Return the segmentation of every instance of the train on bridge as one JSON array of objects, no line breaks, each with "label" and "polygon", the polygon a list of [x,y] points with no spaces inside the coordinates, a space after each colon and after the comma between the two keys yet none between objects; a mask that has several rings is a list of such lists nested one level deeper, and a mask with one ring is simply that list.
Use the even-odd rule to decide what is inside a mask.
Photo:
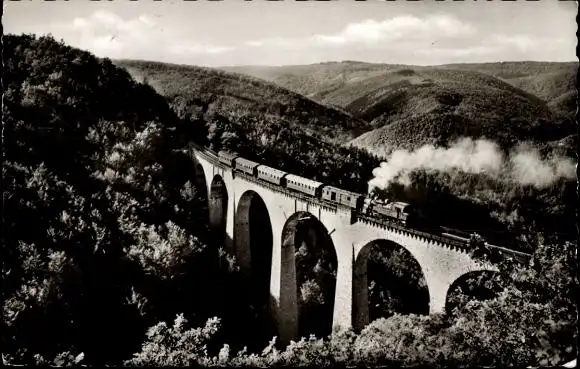
[{"label": "train on bridge", "polygon": [[[352,209],[358,214],[376,219],[380,219],[409,228],[418,228],[422,225],[424,220],[420,213],[410,204],[405,202],[383,200],[374,195],[369,196],[349,191],[296,175],[255,162],[244,158],[233,152],[221,151],[217,155],[221,163],[230,167],[236,172],[241,172],[245,174],[281,187],[310,196],[331,204],[345,206]],[[448,228],[441,227],[430,232],[466,242],[470,239],[471,235]]]}]

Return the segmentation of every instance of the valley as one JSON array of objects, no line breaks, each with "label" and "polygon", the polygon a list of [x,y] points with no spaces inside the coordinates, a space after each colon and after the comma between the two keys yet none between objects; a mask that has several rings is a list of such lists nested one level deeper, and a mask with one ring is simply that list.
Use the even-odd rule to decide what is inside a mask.
[{"label": "valley", "polygon": [[[2,238],[7,260],[3,269],[5,362],[21,365],[260,366],[456,365],[476,362],[482,365],[555,364],[575,357],[576,315],[574,302],[576,181],[573,152],[578,138],[571,122],[575,111],[572,64],[473,64],[424,67],[348,62],[279,67],[206,68],[146,61],[101,58],[48,36],[8,35],[4,39],[4,119],[3,172],[5,218]],[[410,205],[426,219],[425,233],[445,225],[458,232],[453,243],[406,228]],[[506,247],[502,255],[485,242]],[[503,255],[527,255],[523,261]]]}]

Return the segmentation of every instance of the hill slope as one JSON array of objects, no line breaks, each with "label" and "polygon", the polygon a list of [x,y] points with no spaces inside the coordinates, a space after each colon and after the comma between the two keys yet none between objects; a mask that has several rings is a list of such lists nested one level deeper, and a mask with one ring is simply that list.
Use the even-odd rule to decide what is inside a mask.
[{"label": "hill slope", "polygon": [[433,69],[442,69],[461,70],[484,73],[502,80],[547,102],[564,94],[574,90],[578,64],[574,62],[561,63],[549,62],[512,62],[451,64],[425,67],[345,61],[343,62],[331,62],[307,65],[270,67],[252,66],[222,67],[223,70],[250,75],[269,81],[302,94],[313,97],[317,101],[326,102],[325,98],[329,92],[363,80],[373,83],[375,78],[381,76],[387,72],[399,69],[428,70]]},{"label": "hill slope", "polygon": [[444,144],[458,136],[485,137],[496,140],[505,148],[520,140],[552,141],[575,133],[572,119],[575,109],[575,79],[577,63],[502,63],[445,65],[434,67],[422,67],[350,62],[336,63],[325,63],[302,66],[270,67],[233,67],[224,69],[258,76],[308,96],[324,104],[340,107],[357,117],[369,121],[375,129],[352,141],[354,145],[366,148],[377,148],[381,151],[399,147],[412,148],[428,143]]},{"label": "hill slope", "polygon": [[175,110],[187,117],[218,113],[236,124],[249,119],[254,125],[266,120],[287,126],[323,140],[330,140],[344,142],[357,136],[370,128],[367,123],[335,108],[323,106],[301,95],[264,81],[239,74],[225,72],[215,69],[140,61],[120,60],[116,64],[126,69],[138,80],[145,80],[159,92],[169,98]]},{"label": "hill slope", "polygon": [[495,140],[503,147],[511,146],[519,141],[540,138],[546,127],[554,118],[546,103],[540,99],[495,78],[475,72],[439,69],[416,70],[407,69],[391,72],[396,78],[386,77],[383,85],[348,104],[346,109],[371,121],[376,130],[367,133],[356,139],[351,143],[361,147],[394,149],[399,148],[411,149],[427,144],[446,144],[460,137],[487,138]]},{"label": "hill slope", "polygon": [[533,94],[545,101],[548,102],[562,95],[576,90],[575,85],[576,77],[578,69],[578,63],[571,62],[565,63],[541,62],[502,62],[500,63],[462,64],[453,64],[441,66],[444,68],[471,70],[488,74],[501,79],[525,91]]}]

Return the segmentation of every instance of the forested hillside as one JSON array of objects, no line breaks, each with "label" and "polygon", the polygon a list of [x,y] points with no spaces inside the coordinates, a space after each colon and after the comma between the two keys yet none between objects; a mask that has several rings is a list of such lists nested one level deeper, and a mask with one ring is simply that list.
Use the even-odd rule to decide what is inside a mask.
[{"label": "forested hillside", "polygon": [[170,99],[172,107],[182,117],[198,116],[200,112],[218,113],[234,122],[255,118],[251,124],[262,124],[260,120],[276,121],[290,128],[322,140],[329,140],[341,142],[354,137],[368,129],[366,122],[352,117],[337,109],[320,105],[305,97],[267,82],[239,74],[229,73],[213,69],[190,66],[183,66],[141,61],[120,60],[115,62],[118,66],[125,68],[138,80],[144,80],[159,92]]},{"label": "forested hillside", "polygon": [[257,76],[306,95],[323,104],[340,107],[353,115],[369,122],[375,129],[352,141],[354,145],[381,153],[401,148],[414,149],[426,144],[447,144],[459,137],[485,138],[497,141],[505,149],[522,140],[531,140],[543,145],[576,133],[573,115],[576,109],[576,91],[575,86],[577,63],[544,63],[522,62],[475,64],[460,64],[426,67],[363,63],[346,61],[339,63],[325,63],[301,66],[267,67],[232,67],[223,69]]},{"label": "forested hillside", "polygon": [[552,113],[543,101],[494,78],[474,72],[432,69],[425,71],[416,71],[408,69],[392,72],[395,78],[387,77],[388,83],[383,82],[375,89],[366,87],[360,97],[356,97],[344,108],[369,120],[377,129],[360,136],[351,143],[371,149],[382,147],[390,149],[413,149],[429,143],[443,145],[450,143],[460,137],[487,138],[495,140],[504,148],[510,147],[519,141],[542,138],[549,128],[548,124],[553,120]]},{"label": "forested hillside", "polygon": [[[213,316],[220,316],[220,331],[213,341],[228,342],[234,350],[247,346],[252,350],[260,349],[272,338],[256,327],[257,317],[239,282],[235,260],[223,250],[221,242],[210,237],[207,227],[207,198],[196,182],[191,160],[180,153],[191,140],[218,149],[223,147],[243,151],[247,157],[260,160],[263,154],[271,163],[301,174],[317,176],[353,187],[364,185],[377,161],[364,153],[336,147],[285,127],[266,140],[263,134],[247,137],[245,131],[218,114],[207,114],[192,120],[178,117],[166,100],[147,85],[135,82],[125,70],[116,67],[107,59],[98,59],[86,52],[66,46],[49,37],[9,36],[4,38],[5,92],[3,111],[6,139],[3,149],[4,219],[2,236],[5,253],[3,268],[3,344],[5,361],[23,364],[46,364],[65,365],[81,362],[98,365],[119,363],[136,352],[149,326],[183,312],[183,319],[197,326]],[[298,262],[299,288],[307,296],[299,301],[303,312],[332,311],[332,296],[326,296],[328,303],[322,308],[322,297],[334,282],[334,276],[317,282],[314,275],[333,275],[325,259],[312,245],[303,244]],[[368,160],[366,173],[355,173],[356,165]],[[316,331],[316,320],[311,327],[304,326],[305,332]]]},{"label": "forested hillside", "polygon": [[566,63],[532,62],[511,62],[489,63],[452,64],[441,66],[445,68],[471,70],[488,74],[501,79],[548,102],[562,95],[576,90],[575,86],[576,77],[578,69],[578,63],[570,62]]},{"label": "forested hillside", "polygon": [[[547,228],[561,215],[561,207],[535,221],[533,210],[562,203],[564,183],[541,193],[523,185],[502,196],[513,199],[506,211],[524,211],[508,221],[530,226],[519,230],[535,253],[530,265],[517,266],[508,260],[500,263],[477,238],[472,241],[473,257],[498,261],[499,272],[479,280],[466,280],[462,289],[452,291],[452,307],[445,313],[427,316],[405,295],[417,293],[425,300],[424,279],[403,250],[377,249],[369,261],[369,301],[374,322],[361,332],[339,331],[330,335],[325,322],[316,319],[332,310],[336,266],[327,252],[318,249],[301,233],[296,257],[302,319],[301,334],[317,331],[318,335],[280,348],[245,293],[235,259],[226,253],[221,242],[208,231],[206,189],[197,184],[192,161],[182,153],[190,140],[217,150],[225,147],[279,168],[362,192],[380,160],[364,152],[319,139],[293,122],[240,115],[228,105],[214,111],[211,91],[182,96],[185,105],[177,104],[182,95],[161,96],[147,83],[136,82],[128,72],[110,62],[46,37],[6,35],[3,40],[3,230],[3,287],[2,354],[4,364],[68,366],[76,365],[203,366],[268,366],[457,365],[555,365],[578,355],[575,347],[577,315],[573,295],[577,292],[575,246]],[[458,189],[469,192],[474,186],[498,195],[507,188],[483,182],[477,173],[467,178],[418,170],[411,175],[412,187],[391,186],[386,190],[423,201],[433,216],[452,222],[484,224],[493,220],[482,210],[487,207],[457,196]],[[205,103],[188,105],[197,99]],[[322,127],[330,121],[318,120]]]},{"label": "forested hillside", "polygon": [[[236,306],[237,295],[226,292],[217,259],[219,245],[208,248],[206,202],[194,185],[195,174],[190,160],[175,152],[191,140],[205,140],[190,129],[191,122],[180,120],[164,99],[150,87],[133,81],[127,72],[114,66],[108,59],[98,59],[87,52],[72,48],[47,37],[7,35],[4,39],[4,97],[3,114],[4,132],[2,178],[3,186],[3,326],[2,330],[3,354],[21,364],[54,363],[58,365],[82,360],[95,365],[120,363],[138,349],[148,326],[181,312],[193,322],[202,322],[214,315],[229,319],[222,306]],[[242,308],[234,314],[244,315]]]},{"label": "forested hillside", "polygon": [[372,83],[369,89],[375,89],[373,81],[379,84],[389,82],[387,77],[392,71],[403,70],[426,71],[434,69],[441,70],[478,72],[495,77],[539,98],[547,102],[571,91],[575,91],[575,85],[578,63],[526,62],[511,62],[450,64],[430,67],[369,63],[350,61],[331,62],[307,65],[268,67],[249,66],[229,67],[222,67],[223,70],[254,76],[274,83],[305,95],[311,96],[317,101],[325,103],[334,103],[329,99],[335,99],[339,106],[344,106],[349,103],[348,95],[341,100],[339,96],[330,94],[353,83],[360,83],[363,79]]}]

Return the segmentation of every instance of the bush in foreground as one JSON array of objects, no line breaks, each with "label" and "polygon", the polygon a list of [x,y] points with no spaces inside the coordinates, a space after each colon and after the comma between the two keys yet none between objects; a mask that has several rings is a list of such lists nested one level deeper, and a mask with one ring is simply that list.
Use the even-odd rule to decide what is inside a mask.
[{"label": "bush in foreground", "polygon": [[554,366],[576,357],[577,316],[574,298],[577,288],[574,244],[567,243],[559,246],[551,244],[540,245],[529,265],[521,268],[515,268],[508,262],[501,266],[496,282],[504,288],[495,298],[481,301],[472,300],[456,307],[451,314],[415,315],[395,315],[389,318],[375,320],[358,335],[350,331],[336,331],[327,339],[312,337],[289,344],[283,351],[275,348],[275,337],[260,355],[241,351],[232,357],[227,344],[217,353],[208,353],[206,344],[217,329],[216,320],[209,320],[204,328],[192,329],[178,336],[162,324],[152,328],[142,349],[129,363],[135,365],[180,365],[269,367],[274,366],[311,366],[315,367],[365,365],[403,365],[456,366],[473,365],[496,366],[529,365]]}]

